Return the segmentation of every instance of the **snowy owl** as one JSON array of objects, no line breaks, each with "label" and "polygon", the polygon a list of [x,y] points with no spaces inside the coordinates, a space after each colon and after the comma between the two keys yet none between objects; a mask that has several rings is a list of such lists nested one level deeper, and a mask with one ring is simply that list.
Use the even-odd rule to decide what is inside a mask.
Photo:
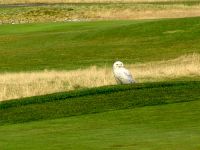
[{"label": "snowy owl", "polygon": [[116,80],[118,84],[130,84],[135,82],[133,79],[133,78],[130,72],[125,68],[124,67],[123,63],[119,61],[116,61],[113,65],[113,72]]}]

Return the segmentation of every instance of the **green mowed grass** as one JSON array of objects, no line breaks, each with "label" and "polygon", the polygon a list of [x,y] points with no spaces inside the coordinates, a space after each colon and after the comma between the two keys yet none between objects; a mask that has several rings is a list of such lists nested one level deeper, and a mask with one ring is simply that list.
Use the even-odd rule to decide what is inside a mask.
[{"label": "green mowed grass", "polygon": [[146,62],[174,58],[184,54],[193,53],[199,53],[200,49],[200,18],[194,18],[173,19],[157,20],[129,21],[104,21],[82,22],[60,23],[33,24],[13,25],[1,25],[0,28],[0,72],[11,71],[27,71],[49,69],[55,69],[64,70],[81,68],[94,65],[99,66],[111,65],[116,60],[120,60],[126,63],[131,63]]},{"label": "green mowed grass", "polygon": [[[199,92],[200,86],[200,81],[170,81],[172,82],[151,83],[128,85],[111,86],[45,95],[4,102],[0,102],[0,149],[88,149],[178,149],[200,149],[199,138],[200,122],[199,116],[200,96]],[[90,22],[56,23],[13,25],[0,25],[0,72],[11,71],[28,71],[48,69],[75,69],[95,65],[99,66],[110,65],[117,59],[130,63],[146,62],[174,58],[187,53],[199,53],[200,49],[200,40],[199,36],[200,30],[200,18],[195,18],[173,19],[157,20],[135,21],[102,21]]]},{"label": "green mowed grass", "polygon": [[200,140],[200,110],[199,112],[200,103],[199,98],[197,101],[193,101],[180,103],[176,103],[164,105],[149,106],[130,109],[119,110],[94,114],[83,115],[74,117],[70,117],[59,119],[33,122],[3,126],[0,127],[0,149],[4,149],[8,150],[12,149],[16,149],[27,150],[25,149],[35,150],[40,149],[47,150],[74,149],[72,150],[105,149],[142,149],[160,150],[158,149],[166,150],[170,149],[171,150],[198,150],[200,147],[199,138]]}]

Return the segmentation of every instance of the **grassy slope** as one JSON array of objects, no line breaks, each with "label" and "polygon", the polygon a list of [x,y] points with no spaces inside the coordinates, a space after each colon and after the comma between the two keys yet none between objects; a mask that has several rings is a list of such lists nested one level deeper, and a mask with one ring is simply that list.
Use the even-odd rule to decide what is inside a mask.
[{"label": "grassy slope", "polygon": [[16,123],[46,119],[51,119],[70,116],[87,114],[92,113],[97,113],[107,111],[123,109],[162,104],[177,103],[181,102],[199,100],[200,96],[199,91],[200,84],[197,80],[196,82],[183,82],[161,83],[157,83],[141,84],[122,86],[114,86],[108,87],[96,88],[89,90],[85,90],[77,91],[66,93],[60,93],[52,95],[27,98],[21,100],[17,100],[6,102],[0,103],[0,125],[11,123]]},{"label": "grassy slope", "polygon": [[[199,84],[190,83],[180,84],[176,83],[169,87],[166,86],[162,88],[147,88],[137,89],[105,95],[97,95],[90,99],[91,96],[83,98],[85,102],[90,101],[90,105],[94,106],[93,100],[98,104],[102,97],[107,101],[101,102],[101,109],[109,108],[107,104],[113,102],[112,98],[116,99],[115,103],[119,104],[123,107],[128,108],[127,106],[122,106],[140,101],[147,102],[168,102],[172,104],[162,105],[134,108],[129,106],[130,109],[110,111],[102,113],[63,118],[56,120],[50,120],[20,124],[1,126],[0,131],[0,149],[31,149],[45,149],[43,150],[52,149],[78,149],[131,149],[166,149],[176,150],[174,149],[189,150],[191,149],[196,150],[200,148],[199,140],[200,136],[199,132],[200,128],[200,113],[199,109],[200,105]],[[78,98],[65,100],[65,106],[66,110],[67,101],[74,103],[81,100]],[[27,117],[31,114],[27,109],[25,113],[19,106],[17,109]],[[59,107],[59,109],[64,109],[63,104],[58,106],[59,102],[55,102],[54,108]],[[40,113],[47,113],[46,110],[51,107],[42,108]],[[45,103],[46,106],[53,105],[49,103]],[[86,103],[87,109],[92,109]],[[174,103],[178,101],[183,101],[180,103]],[[141,97],[136,97],[138,93]],[[183,102],[185,100],[190,101],[191,102]],[[31,111],[40,111],[36,109]],[[96,108],[99,109],[98,105]]]},{"label": "grassy slope", "polygon": [[174,58],[187,53],[199,52],[200,46],[200,41],[199,34],[200,30],[199,26],[200,22],[200,18],[186,18],[184,19],[154,20],[148,21],[110,21],[106,22],[104,21],[92,22],[70,23],[33,24],[17,25],[2,25],[0,28],[0,71],[17,71],[51,69],[74,69],[94,65],[103,66],[107,64],[111,65],[115,60],[119,59],[127,63],[146,62],[150,61]]}]

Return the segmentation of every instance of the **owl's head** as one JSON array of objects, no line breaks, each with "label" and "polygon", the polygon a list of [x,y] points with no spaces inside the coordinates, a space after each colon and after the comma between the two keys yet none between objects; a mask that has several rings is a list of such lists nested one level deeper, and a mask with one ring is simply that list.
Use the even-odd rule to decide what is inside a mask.
[{"label": "owl's head", "polygon": [[116,61],[113,65],[113,69],[115,69],[124,67],[123,63],[120,61]]}]

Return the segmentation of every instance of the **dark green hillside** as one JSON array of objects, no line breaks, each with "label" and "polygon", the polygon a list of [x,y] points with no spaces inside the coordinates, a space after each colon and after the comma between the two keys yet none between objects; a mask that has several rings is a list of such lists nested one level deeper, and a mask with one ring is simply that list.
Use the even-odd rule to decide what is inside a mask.
[{"label": "dark green hillside", "polygon": [[57,23],[35,24],[13,25],[0,25],[0,72],[11,71],[27,71],[49,69],[76,69],[82,67],[87,67],[93,65],[101,66],[110,65],[118,58],[126,63],[147,62],[157,60],[175,58],[181,55],[194,52],[199,53],[200,51],[200,18],[187,18],[183,19],[154,20],[140,21],[102,21],[71,23]]},{"label": "dark green hillside", "polygon": [[9,123],[16,123],[32,121],[44,119],[52,119],[64,117],[74,116],[95,113],[117,110],[122,109],[130,109],[138,107],[148,106],[153,105],[159,105],[184,102],[192,101],[196,101],[200,100],[200,92],[199,94],[200,82],[172,82],[170,83],[159,83],[139,84],[123,86],[116,86],[97,88],[66,93],[61,93],[44,96],[33,97],[19,100],[15,100],[6,102],[2,102],[0,105],[0,123],[1,125]]}]

